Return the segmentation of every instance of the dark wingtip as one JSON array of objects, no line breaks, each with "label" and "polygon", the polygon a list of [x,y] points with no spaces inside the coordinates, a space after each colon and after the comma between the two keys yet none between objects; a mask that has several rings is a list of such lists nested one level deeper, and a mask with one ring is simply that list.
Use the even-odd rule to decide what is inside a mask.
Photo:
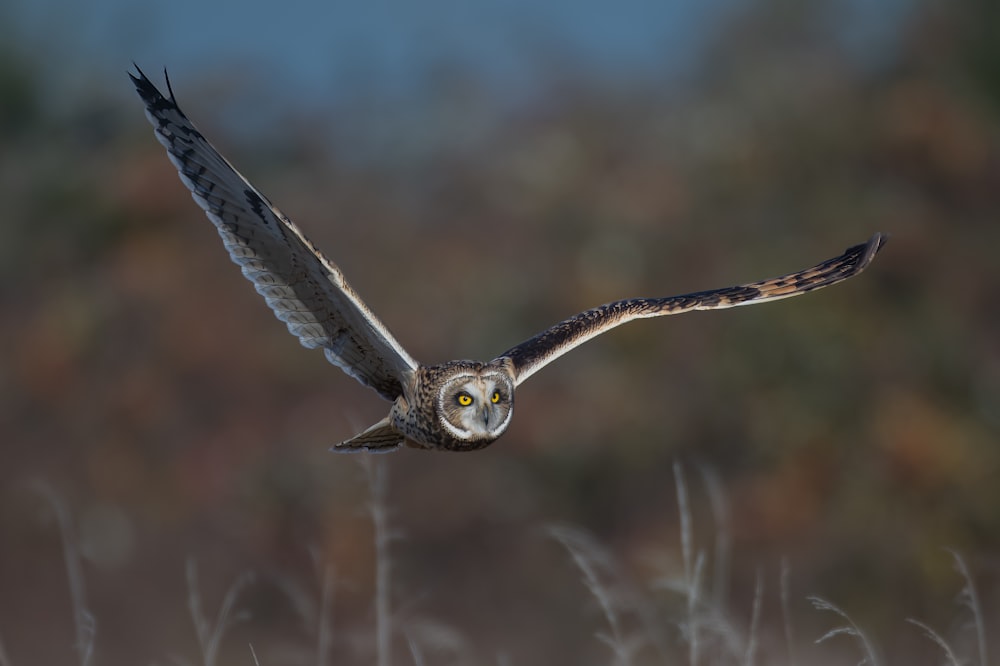
[{"label": "dark wingtip", "polygon": [[876,244],[877,246],[875,250],[877,252],[887,243],[891,236],[891,234],[884,232],[875,232],[872,237],[869,241],[869,244]]},{"label": "dark wingtip", "polygon": [[163,72],[166,85],[170,100],[172,102],[176,105],[176,99],[173,92],[168,73],[166,67],[164,67]]},{"label": "dark wingtip", "polygon": [[839,259],[843,264],[849,275],[855,275],[865,270],[872,261],[876,255],[886,244],[889,238],[889,234],[882,232],[875,232],[867,242],[849,247]]},{"label": "dark wingtip", "polygon": [[889,238],[889,234],[881,232],[876,232],[869,240],[863,248],[857,267],[858,272],[862,270],[868,266],[874,258],[877,253],[887,244]]},{"label": "dark wingtip", "polygon": [[127,71],[128,76],[137,88],[145,82],[149,82],[149,80],[139,66],[132,60],[132,66],[138,75],[137,77],[132,71]]},{"label": "dark wingtip", "polygon": [[147,77],[138,65],[132,62],[136,73],[128,72],[129,76],[139,95],[150,111],[156,111],[164,109],[171,109],[177,111],[180,115],[185,116],[177,104],[166,68],[164,68],[164,75],[168,96],[164,96],[151,80]]},{"label": "dark wingtip", "polygon": [[136,73],[128,72],[128,75],[136,89],[145,102],[149,102],[159,97],[162,98],[161,93],[135,62],[132,63]]}]

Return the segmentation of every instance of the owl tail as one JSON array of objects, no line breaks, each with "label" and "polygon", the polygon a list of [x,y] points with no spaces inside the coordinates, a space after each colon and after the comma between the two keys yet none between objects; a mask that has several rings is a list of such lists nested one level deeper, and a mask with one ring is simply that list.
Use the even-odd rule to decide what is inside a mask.
[{"label": "owl tail", "polygon": [[391,425],[390,419],[388,416],[352,438],[335,445],[330,450],[336,452],[350,452],[365,451],[382,453],[394,450],[403,444],[405,437]]}]

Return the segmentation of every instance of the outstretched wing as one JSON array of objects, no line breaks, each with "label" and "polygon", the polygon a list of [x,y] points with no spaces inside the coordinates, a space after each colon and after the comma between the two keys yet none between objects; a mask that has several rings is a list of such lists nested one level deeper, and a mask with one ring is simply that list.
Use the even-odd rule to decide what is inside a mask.
[{"label": "outstretched wing", "polygon": [[218,230],[231,257],[280,319],[306,348],[323,348],[328,360],[390,401],[402,393],[403,375],[418,366],[347,283],[341,270],[324,256],[285,215],[275,207],[220,155],[180,110],[167,80],[167,100],[137,66],[138,76],[130,74],[158,140],[164,145],[184,184]]},{"label": "outstretched wing", "polygon": [[767,280],[719,289],[662,298],[639,298],[613,302],[583,312],[561,322],[500,355],[497,360],[508,358],[513,362],[515,382],[519,384],[550,362],[587,341],[611,329],[636,319],[676,314],[693,310],[720,309],[792,297],[831,285],[849,278],[863,271],[886,242],[887,235],[876,233],[867,243],[850,247],[841,255],[807,269]]}]

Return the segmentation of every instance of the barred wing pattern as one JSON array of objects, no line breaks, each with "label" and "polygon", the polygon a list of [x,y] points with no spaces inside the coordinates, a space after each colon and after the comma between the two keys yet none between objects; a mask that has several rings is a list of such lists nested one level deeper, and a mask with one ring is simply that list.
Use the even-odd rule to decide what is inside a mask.
[{"label": "barred wing pattern", "polygon": [[694,310],[720,309],[781,299],[799,295],[843,281],[863,271],[887,241],[887,235],[877,233],[866,243],[850,247],[841,255],[804,270],[762,281],[718,289],[662,298],[636,298],[609,303],[583,312],[561,322],[503,353],[497,360],[508,358],[514,363],[515,384],[520,384],[547,364],[585,342],[611,329],[636,319],[677,314]]},{"label": "barred wing pattern", "polygon": [[130,75],[157,136],[195,200],[215,225],[231,257],[289,331],[307,348],[323,348],[328,360],[390,401],[402,394],[403,377],[418,366],[347,283],[341,270],[324,256],[293,223],[264,197],[210,144],[179,109],[167,79],[168,100],[136,66],[137,75]]}]

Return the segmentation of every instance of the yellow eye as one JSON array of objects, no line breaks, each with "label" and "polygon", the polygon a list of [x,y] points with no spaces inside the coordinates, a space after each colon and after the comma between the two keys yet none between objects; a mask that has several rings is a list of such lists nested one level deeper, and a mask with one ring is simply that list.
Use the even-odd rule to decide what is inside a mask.
[{"label": "yellow eye", "polygon": [[458,396],[458,403],[462,406],[467,406],[471,405],[473,401],[471,395],[464,393],[460,393]]},{"label": "yellow eye", "polygon": [[491,397],[491,401],[495,404],[499,402],[501,397],[499,392],[495,391]]}]

